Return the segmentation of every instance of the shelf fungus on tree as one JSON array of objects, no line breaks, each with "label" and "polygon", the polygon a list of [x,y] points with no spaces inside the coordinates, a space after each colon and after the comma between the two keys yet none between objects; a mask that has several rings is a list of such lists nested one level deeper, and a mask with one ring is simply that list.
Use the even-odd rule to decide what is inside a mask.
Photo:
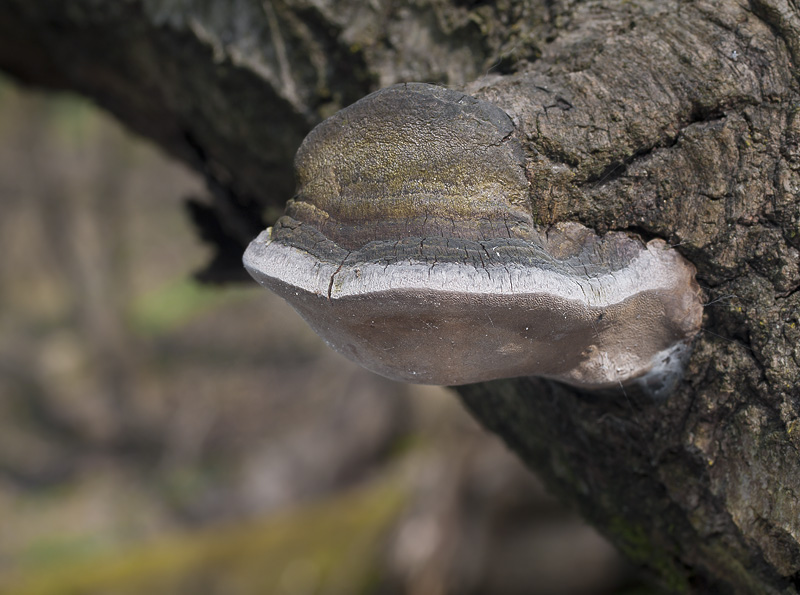
[{"label": "shelf fungus on tree", "polygon": [[319,124],[307,137],[295,156],[299,190],[280,219],[251,243],[244,256],[245,267],[256,280],[288,301],[331,347],[372,371],[394,379],[417,383],[455,385],[507,377],[542,376],[590,391],[639,384],[651,395],[662,396],[679,379],[701,321],[702,308],[694,267],[659,239],[647,243],[619,231],[600,236],[577,222],[547,227],[535,226],[523,152],[510,117],[498,107],[459,92],[425,84],[399,84],[371,94]]}]

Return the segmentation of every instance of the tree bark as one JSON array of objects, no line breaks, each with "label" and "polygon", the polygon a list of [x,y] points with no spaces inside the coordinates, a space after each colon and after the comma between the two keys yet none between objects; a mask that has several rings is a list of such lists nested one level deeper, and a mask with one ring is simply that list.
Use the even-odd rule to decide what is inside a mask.
[{"label": "tree bark", "polygon": [[800,8],[791,0],[710,1],[544,0],[486,2],[457,0],[377,1],[242,0],[238,1],[113,0],[0,0],[0,67],[25,82],[87,94],[131,127],[204,173],[214,196],[213,207],[193,206],[201,232],[221,248],[210,278],[237,276],[241,250],[293,192],[292,155],[306,133],[323,118],[373,90],[396,82],[417,80],[459,87],[506,110],[523,134],[535,213],[542,226],[572,219],[601,232],[623,230],[667,240],[695,265],[708,300],[702,331],[682,383],[668,400],[653,403],[636,394],[588,395],[539,379],[512,379],[458,388],[467,407],[627,554],[674,592],[797,593],[800,589],[800,229],[800,70]]}]

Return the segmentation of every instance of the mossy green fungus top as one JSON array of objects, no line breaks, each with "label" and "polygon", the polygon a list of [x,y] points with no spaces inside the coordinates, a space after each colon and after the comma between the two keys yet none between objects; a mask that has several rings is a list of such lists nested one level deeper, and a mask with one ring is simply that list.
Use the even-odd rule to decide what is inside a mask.
[{"label": "mossy green fungus top", "polygon": [[409,83],[380,91],[334,115],[310,133],[298,151],[295,161],[300,192],[287,206],[287,216],[320,227],[329,239],[348,249],[360,248],[370,241],[435,236],[478,240],[502,237],[529,237],[533,225],[522,149],[513,137],[515,129],[509,117],[499,108],[459,92],[429,85]]}]

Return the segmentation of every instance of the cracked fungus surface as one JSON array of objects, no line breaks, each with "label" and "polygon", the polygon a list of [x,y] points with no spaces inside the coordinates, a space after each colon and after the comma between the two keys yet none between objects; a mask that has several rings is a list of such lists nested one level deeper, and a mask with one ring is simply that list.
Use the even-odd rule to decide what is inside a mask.
[{"label": "cracked fungus surface", "polygon": [[288,204],[285,215],[250,244],[243,262],[255,279],[287,300],[331,347],[376,373],[403,381],[436,384],[457,384],[524,375],[541,375],[587,389],[601,389],[644,380],[658,396],[678,378],[700,323],[702,308],[692,266],[659,239],[646,243],[619,232],[600,237],[578,223],[564,223],[546,229],[535,226],[524,157],[512,120],[498,107],[458,92],[423,84],[402,84],[378,91],[329,118],[310,133],[295,157],[299,191]]}]

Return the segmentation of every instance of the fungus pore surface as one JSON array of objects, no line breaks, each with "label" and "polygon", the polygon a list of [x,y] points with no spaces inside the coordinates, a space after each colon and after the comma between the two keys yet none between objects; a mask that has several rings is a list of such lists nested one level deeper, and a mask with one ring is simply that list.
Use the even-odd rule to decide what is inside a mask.
[{"label": "fungus pore surface", "polygon": [[370,95],[325,120],[309,134],[298,151],[295,162],[299,189],[276,224],[255,238],[244,255],[244,266],[257,281],[286,299],[331,347],[374,372],[406,382],[452,385],[525,375],[545,376],[589,391],[637,384],[654,396],[665,396],[680,376],[703,313],[694,267],[661,240],[643,241],[619,231],[600,236],[578,223],[566,223],[546,228],[535,226],[524,155],[511,120],[499,107],[458,92],[426,84],[408,83],[386,88]]}]

